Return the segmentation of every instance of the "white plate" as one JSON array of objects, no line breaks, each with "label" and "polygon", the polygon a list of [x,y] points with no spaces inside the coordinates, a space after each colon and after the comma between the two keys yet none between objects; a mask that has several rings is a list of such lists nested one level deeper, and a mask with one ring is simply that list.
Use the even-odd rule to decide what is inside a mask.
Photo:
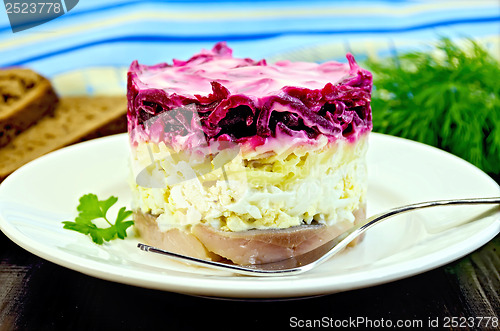
[{"label": "white plate", "polygon": [[[138,240],[132,233],[125,241],[118,240],[102,246],[95,245],[89,238],[78,233],[63,229],[61,221],[74,220],[79,197],[86,193],[94,193],[103,199],[115,194],[120,199],[110,212],[115,213],[120,205],[129,205],[130,195],[127,182],[128,174],[128,145],[126,135],[117,135],[75,145],[44,156],[23,167],[7,178],[0,186],[0,228],[11,239],[25,249],[45,259],[92,276],[133,285],[194,295],[241,298],[277,298],[311,296],[332,293],[371,286],[411,276],[448,263],[469,253],[490,240],[500,231],[500,211],[491,207],[448,207],[407,214],[376,227],[369,231],[362,243],[306,274],[281,278],[254,278],[185,265],[154,254],[143,252],[136,248]],[[434,148],[406,140],[378,134],[371,134],[368,160],[369,170],[369,214],[403,204],[428,200],[467,197],[500,196],[500,187],[488,176],[467,162]],[[451,227],[487,209],[490,215],[472,223]],[[450,228],[443,232],[442,226]]]}]

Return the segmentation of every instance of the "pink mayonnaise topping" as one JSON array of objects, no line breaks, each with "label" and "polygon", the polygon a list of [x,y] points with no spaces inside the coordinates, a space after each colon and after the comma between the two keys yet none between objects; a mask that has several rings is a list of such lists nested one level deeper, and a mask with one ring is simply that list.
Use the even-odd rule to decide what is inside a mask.
[{"label": "pink mayonnaise topping", "polygon": [[141,65],[134,60],[128,74],[128,109],[129,131],[132,143],[147,141],[181,144],[188,148],[200,143],[200,135],[207,141],[231,141],[256,147],[276,138],[283,141],[283,136],[288,136],[296,140],[313,141],[320,135],[325,135],[330,140],[345,139],[354,142],[360,134],[370,131],[372,127],[370,101],[372,83],[371,74],[357,65],[351,54],[347,55],[348,63],[331,62],[319,63],[281,61],[269,66],[265,60],[256,61],[246,58],[233,58],[231,49],[224,43],[219,43],[210,51],[204,50],[187,61],[173,60],[173,64],[161,63],[153,66]]}]

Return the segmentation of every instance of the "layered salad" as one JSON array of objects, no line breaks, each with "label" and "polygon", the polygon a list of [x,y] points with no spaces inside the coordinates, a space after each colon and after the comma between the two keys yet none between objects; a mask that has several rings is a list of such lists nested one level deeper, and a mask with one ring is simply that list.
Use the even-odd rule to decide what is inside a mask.
[{"label": "layered salad", "polygon": [[365,217],[367,179],[365,158],[368,134],[372,127],[370,102],[372,83],[372,75],[357,65],[352,55],[347,53],[347,63],[327,62],[322,64],[282,61],[271,64],[246,58],[235,58],[225,43],[218,43],[210,51],[204,50],[185,61],[180,60],[148,66],[133,62],[128,73],[128,128],[131,150],[133,204],[135,225],[144,241],[152,245],[179,253],[205,259],[227,259],[237,264],[256,264],[277,261],[303,254],[346,232]]}]

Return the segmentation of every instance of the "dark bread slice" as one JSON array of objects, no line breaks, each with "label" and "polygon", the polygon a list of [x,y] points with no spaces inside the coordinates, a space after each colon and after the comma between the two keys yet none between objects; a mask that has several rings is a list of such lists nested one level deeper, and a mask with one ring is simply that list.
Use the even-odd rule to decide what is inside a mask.
[{"label": "dark bread slice", "polygon": [[7,145],[14,137],[28,128],[44,117],[51,114],[57,105],[58,98],[50,82],[45,78],[30,69],[18,68],[0,70],[0,147]]},{"label": "dark bread slice", "polygon": [[47,116],[38,121],[38,123],[19,134],[7,145],[0,149],[0,182],[16,169],[40,156],[65,146],[86,140],[127,131],[127,121],[126,117],[127,107],[127,101],[125,96],[99,96],[95,97],[84,96],[80,97],[62,97],[52,116]]}]

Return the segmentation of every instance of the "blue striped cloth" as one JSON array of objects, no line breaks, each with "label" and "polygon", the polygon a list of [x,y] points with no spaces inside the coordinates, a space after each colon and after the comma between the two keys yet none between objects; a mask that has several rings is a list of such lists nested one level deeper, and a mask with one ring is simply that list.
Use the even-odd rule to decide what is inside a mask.
[{"label": "blue striped cloth", "polygon": [[62,16],[44,24],[21,32],[13,33],[5,10],[0,8],[0,67],[19,65],[30,67],[49,77],[53,77],[79,68],[108,67],[125,68],[135,59],[146,64],[169,61],[173,58],[186,59],[203,48],[211,48],[217,41],[227,41],[237,57],[267,58],[271,61],[284,59],[314,61],[345,60],[345,53],[351,51],[359,61],[368,55],[383,56],[405,49],[426,48],[440,36],[447,36],[453,39],[472,37],[483,43],[495,54],[499,54],[500,6],[499,0],[489,1],[324,1],[320,0],[298,1],[234,1],[194,1],[80,0],[76,7]]}]

